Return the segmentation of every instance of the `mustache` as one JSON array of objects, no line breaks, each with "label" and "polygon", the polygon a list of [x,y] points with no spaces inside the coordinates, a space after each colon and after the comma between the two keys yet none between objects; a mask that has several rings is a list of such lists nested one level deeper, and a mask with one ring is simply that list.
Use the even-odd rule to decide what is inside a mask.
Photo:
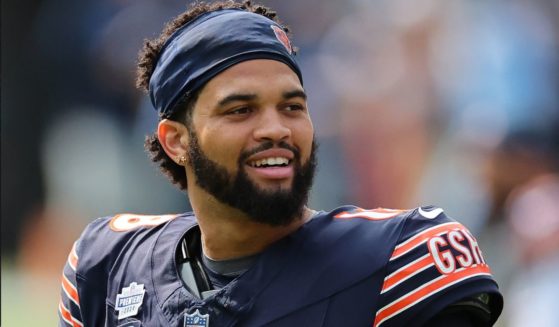
[{"label": "mustache", "polygon": [[295,147],[281,140],[276,146],[275,143],[271,141],[267,141],[252,149],[245,151],[243,151],[239,157],[239,164],[243,163],[251,156],[257,153],[276,147],[285,149],[289,150],[294,153],[295,160],[299,161],[300,157],[300,151]]}]

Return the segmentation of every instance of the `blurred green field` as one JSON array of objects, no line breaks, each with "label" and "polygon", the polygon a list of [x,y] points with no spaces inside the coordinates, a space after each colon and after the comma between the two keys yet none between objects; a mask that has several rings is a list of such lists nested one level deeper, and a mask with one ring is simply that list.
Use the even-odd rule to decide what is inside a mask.
[{"label": "blurred green field", "polygon": [[[1,277],[1,327],[8,327],[47,326],[57,326],[58,322],[57,311],[59,288],[59,279],[53,276],[46,276],[25,274],[14,267],[13,263],[2,260]],[[38,259],[39,260],[48,260],[48,258]]]}]

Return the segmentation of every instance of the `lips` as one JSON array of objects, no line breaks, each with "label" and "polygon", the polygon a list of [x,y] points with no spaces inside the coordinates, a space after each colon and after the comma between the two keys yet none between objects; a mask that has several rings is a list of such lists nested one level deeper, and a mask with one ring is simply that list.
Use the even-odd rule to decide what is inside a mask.
[{"label": "lips", "polygon": [[292,164],[294,156],[293,152],[289,150],[280,148],[276,148],[272,149],[266,150],[257,153],[251,156],[246,160],[246,164],[255,175],[267,179],[285,179],[293,176],[293,166]]},{"label": "lips", "polygon": [[282,166],[289,165],[292,161],[294,157],[294,153],[288,149],[278,148],[275,148],[261,151],[247,158],[246,162],[249,166],[253,167],[270,166]]},{"label": "lips", "polygon": [[287,166],[290,162],[291,161],[287,158],[283,157],[269,157],[271,158],[266,158],[259,160],[249,162],[248,164],[253,167],[264,167],[262,168],[270,167],[274,167],[276,166],[283,167]]}]

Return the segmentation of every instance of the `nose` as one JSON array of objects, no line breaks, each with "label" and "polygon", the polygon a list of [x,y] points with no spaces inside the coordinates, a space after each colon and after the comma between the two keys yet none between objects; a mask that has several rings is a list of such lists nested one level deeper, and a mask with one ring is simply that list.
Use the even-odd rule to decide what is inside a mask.
[{"label": "nose", "polygon": [[261,114],[261,116],[254,131],[254,138],[260,142],[265,141],[269,141],[276,142],[288,140],[291,136],[291,130],[284,119],[288,119],[282,116],[276,109],[271,109],[269,110],[264,110]]}]

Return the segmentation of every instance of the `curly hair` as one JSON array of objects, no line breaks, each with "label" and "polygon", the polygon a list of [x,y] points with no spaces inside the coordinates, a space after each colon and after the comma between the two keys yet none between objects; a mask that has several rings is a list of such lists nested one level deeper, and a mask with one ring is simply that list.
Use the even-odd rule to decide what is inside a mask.
[{"label": "curly hair", "polygon": [[[139,54],[137,69],[137,73],[136,86],[147,94],[149,87],[149,82],[154,70],[162,48],[165,43],[174,32],[197,17],[208,12],[224,9],[231,9],[235,8],[262,15],[283,26],[281,22],[274,11],[264,6],[255,4],[248,0],[241,3],[230,0],[211,3],[211,4],[203,2],[195,3],[192,7],[175,18],[166,25],[163,31],[158,38],[151,40],[146,40],[142,49]],[[181,190],[186,191],[187,187],[187,179],[184,167],[177,164],[166,154],[157,137],[157,133],[146,136],[144,147],[148,153],[151,160],[158,165],[161,171],[170,179],[172,183],[178,186]],[[176,105],[178,110],[174,110],[175,113],[168,117],[160,116],[160,119],[166,118],[172,120],[183,123],[190,128],[192,111],[196,103],[200,91],[203,87],[188,96],[185,95]],[[284,27],[285,32],[290,33],[289,28]]]}]

